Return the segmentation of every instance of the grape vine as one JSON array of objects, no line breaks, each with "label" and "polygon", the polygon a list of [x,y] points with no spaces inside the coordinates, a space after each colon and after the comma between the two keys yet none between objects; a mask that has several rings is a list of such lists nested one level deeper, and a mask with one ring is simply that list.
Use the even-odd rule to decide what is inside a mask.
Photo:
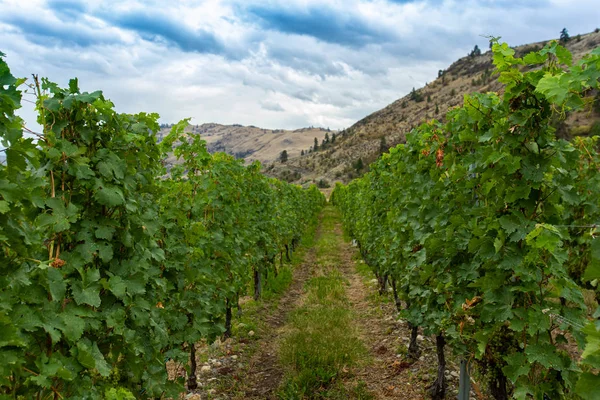
[{"label": "grape vine", "polygon": [[[599,89],[600,49],[596,49],[575,64],[569,52],[555,41],[519,59],[508,45],[493,41],[493,59],[499,79],[505,86],[504,95],[475,93],[464,98],[464,106],[448,111],[445,124],[433,119],[406,135],[406,143],[396,146],[370,166],[370,172],[346,186],[338,185],[331,198],[342,211],[347,229],[358,242],[365,261],[371,266],[383,286],[389,280],[400,304],[406,301],[402,314],[414,326],[436,335],[440,368],[431,388],[432,398],[442,398],[445,392],[443,347],[447,342],[485,377],[489,393],[496,399],[559,398],[576,393],[583,398],[598,398],[600,347],[600,308],[591,316],[587,315],[582,289],[595,290],[596,301],[600,298],[597,284],[600,277],[600,239],[596,239],[596,226],[600,221],[600,172],[598,138],[577,137],[571,142],[556,138],[554,125],[573,111],[589,109],[592,96]],[[577,344],[584,350],[580,361],[570,356],[566,347]]]},{"label": "grape vine", "polygon": [[[101,92],[81,93],[76,78],[64,89],[46,79],[34,78],[32,83],[13,77],[0,52],[0,138],[7,164],[0,164],[0,361],[0,398],[78,399],[178,397],[185,387],[183,378],[168,379],[165,363],[169,359],[188,367],[188,387],[195,387],[194,343],[201,339],[212,340],[228,331],[232,306],[245,294],[256,276],[258,283],[276,270],[275,258],[297,243],[299,236],[324,203],[324,197],[314,186],[307,190],[262,176],[258,163],[248,166],[226,154],[209,154],[204,141],[183,131],[188,121],[181,121],[161,143],[157,143],[158,114],[119,114]],[[23,135],[23,122],[14,112],[20,107],[23,85],[35,92],[42,132]],[[182,161],[167,171],[163,162],[171,151]]]}]

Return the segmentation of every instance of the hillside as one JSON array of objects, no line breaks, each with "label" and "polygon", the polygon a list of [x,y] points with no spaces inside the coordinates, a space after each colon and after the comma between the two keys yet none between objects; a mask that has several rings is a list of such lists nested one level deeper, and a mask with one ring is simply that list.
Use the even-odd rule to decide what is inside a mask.
[{"label": "hillside", "polygon": [[[273,162],[278,159],[282,151],[286,150],[290,158],[299,157],[302,150],[306,150],[313,145],[315,137],[321,142],[329,130],[321,128],[305,128],[294,130],[276,130],[264,129],[253,126],[231,125],[224,125],[213,123],[207,123],[200,125],[190,125],[186,130],[191,134],[199,134],[207,142],[208,150],[212,153],[220,151],[242,158],[249,162],[257,160],[263,163]],[[159,133],[159,139],[170,133],[170,127],[163,127]]]},{"label": "hillside", "polygon": [[[438,78],[424,87],[406,95],[384,108],[369,115],[341,133],[336,143],[323,150],[300,157],[291,158],[286,164],[276,163],[264,167],[268,174],[286,179],[301,176],[296,183],[321,182],[325,185],[338,181],[346,182],[365,172],[369,163],[376,159],[384,149],[402,142],[407,132],[424,121],[433,118],[442,119],[449,108],[461,105],[465,94],[475,92],[502,91],[502,86],[492,74],[493,68],[491,52],[488,51],[478,56],[467,56],[456,61],[445,70],[439,72]],[[559,128],[559,134],[564,136],[589,134],[596,123],[600,120],[600,114],[596,111],[584,114],[572,114]],[[595,32],[571,38],[566,47],[572,52],[575,62],[600,44],[600,32]],[[548,42],[539,42],[515,47],[517,56],[522,56],[531,51],[540,49]],[[363,167],[357,165],[359,158]]]}]

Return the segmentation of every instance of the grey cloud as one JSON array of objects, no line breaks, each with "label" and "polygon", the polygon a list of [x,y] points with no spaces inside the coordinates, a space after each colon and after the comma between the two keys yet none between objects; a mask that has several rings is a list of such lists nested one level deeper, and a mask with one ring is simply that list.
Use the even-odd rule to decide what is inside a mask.
[{"label": "grey cloud", "polygon": [[265,110],[277,112],[282,112],[286,110],[280,105],[280,104],[273,101],[262,101],[261,104],[261,108],[265,109]]}]

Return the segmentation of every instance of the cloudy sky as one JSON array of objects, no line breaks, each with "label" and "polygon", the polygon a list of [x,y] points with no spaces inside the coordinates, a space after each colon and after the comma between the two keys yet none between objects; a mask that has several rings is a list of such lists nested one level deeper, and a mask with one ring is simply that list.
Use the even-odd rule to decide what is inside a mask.
[{"label": "cloudy sky", "polygon": [[[213,122],[293,129],[311,125],[336,128],[344,128],[435,78],[438,71],[469,52],[475,44],[487,50],[487,40],[480,35],[500,36],[512,46],[556,37],[564,26],[572,35],[593,31],[600,23],[599,0],[291,0],[279,1],[257,0],[133,0],[111,1],[59,0],[0,0],[0,47],[15,75],[25,77],[35,73],[66,86],[69,78],[78,77],[83,91],[103,90],[121,112],[159,112],[162,122],[173,122],[191,116],[193,123]],[[33,121],[33,113],[26,107],[22,113],[27,122]]]}]

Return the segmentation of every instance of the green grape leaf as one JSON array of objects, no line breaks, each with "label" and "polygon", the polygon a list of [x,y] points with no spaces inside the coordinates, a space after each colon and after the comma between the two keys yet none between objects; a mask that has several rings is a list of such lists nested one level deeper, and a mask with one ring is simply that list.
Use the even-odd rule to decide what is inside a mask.
[{"label": "green grape leaf", "polygon": [[95,237],[99,239],[111,240],[114,234],[115,230],[115,228],[111,226],[99,226],[95,231]]},{"label": "green grape leaf", "polygon": [[105,205],[111,207],[119,206],[124,204],[125,200],[123,194],[119,188],[113,187],[105,187],[101,188],[96,192],[95,197],[99,204]]},{"label": "green grape leaf", "polygon": [[80,317],[76,315],[68,313],[63,313],[65,314],[61,314],[62,321],[64,322],[64,326],[62,330],[66,338],[74,342],[80,339],[84,332],[86,324],[84,320]]},{"label": "green grape leaf", "polygon": [[0,214],[4,214],[10,211],[9,203],[7,201],[1,200],[0,201]]},{"label": "green grape leaf", "polygon": [[541,344],[531,344],[527,346],[525,352],[530,363],[533,362],[537,362],[547,368],[560,365],[560,360],[553,345],[549,343],[545,343]]},{"label": "green grape leaf", "polygon": [[536,91],[546,96],[546,97],[551,103],[561,104],[565,101],[570,91],[570,84],[568,75],[565,74],[561,75],[554,75],[547,73],[537,84]]},{"label": "green grape leaf", "polygon": [[114,276],[109,279],[108,284],[109,282],[109,288],[114,295],[118,298],[122,298],[124,297],[126,293],[127,285],[120,276]]},{"label": "green grape leaf", "polygon": [[513,354],[503,357],[507,364],[502,370],[506,376],[511,382],[515,383],[520,376],[527,375],[531,368],[531,364],[527,360],[526,354],[521,353],[513,353]]},{"label": "green grape leaf", "polygon": [[577,395],[581,396],[582,399],[591,400],[600,400],[600,392],[599,388],[600,376],[589,372],[585,372],[580,375],[575,388],[575,391]]},{"label": "green grape leaf", "polygon": [[53,300],[56,301],[61,301],[65,297],[66,289],[66,283],[59,269],[52,268],[48,268],[46,271],[47,274],[49,290]]},{"label": "green grape leaf", "polygon": [[94,285],[84,288],[80,282],[75,282],[71,287],[72,294],[77,304],[87,304],[95,307],[99,307],[101,303],[100,294],[100,288],[98,285]]}]

